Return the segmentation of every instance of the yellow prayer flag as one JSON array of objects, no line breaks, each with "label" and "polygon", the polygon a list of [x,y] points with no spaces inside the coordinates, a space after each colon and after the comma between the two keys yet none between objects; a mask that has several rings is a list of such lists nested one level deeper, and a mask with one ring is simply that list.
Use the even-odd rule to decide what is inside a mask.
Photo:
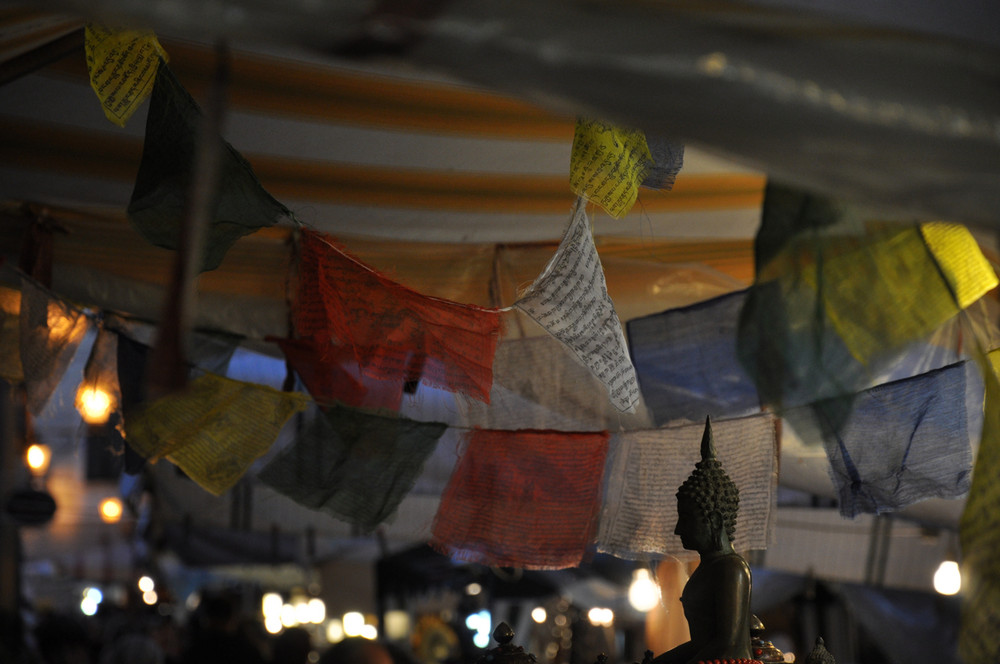
[{"label": "yellow prayer flag", "polygon": [[111,30],[101,25],[90,23],[85,28],[85,54],[91,85],[98,97],[107,118],[114,123],[122,127],[151,92],[160,59],[168,60],[167,54],[151,31],[127,30]]},{"label": "yellow prayer flag", "polygon": [[803,275],[808,282],[818,288],[829,320],[853,356],[865,365],[884,352],[901,346],[929,333],[997,285],[997,279],[968,231],[962,227],[935,224],[927,231],[925,225],[887,234],[853,251],[847,251],[810,267]]},{"label": "yellow prayer flag", "polygon": [[926,243],[957,299],[959,308],[965,309],[999,284],[997,275],[980,249],[979,245],[969,231],[963,225],[938,222],[921,224],[921,232]]},{"label": "yellow prayer flag", "polygon": [[138,453],[154,460],[165,457],[177,465],[202,487],[219,496],[233,486],[253,462],[267,451],[288,419],[295,413],[304,410],[310,401],[306,395],[295,392],[281,392],[265,386],[237,381],[212,374],[206,374],[193,381],[186,390],[160,399],[145,407],[133,421],[126,422],[128,443]]},{"label": "yellow prayer flag", "polygon": [[965,603],[960,627],[958,649],[963,661],[970,662],[998,661],[1000,654],[1000,558],[996,555],[1000,542],[1000,378],[1000,350],[992,350],[980,361],[985,387],[983,427],[970,490],[960,522],[960,538],[963,557],[963,576],[962,587]]},{"label": "yellow prayer flag", "polygon": [[570,183],[573,193],[599,205],[615,218],[621,218],[633,207],[638,195],[638,188],[654,163],[644,133],[639,130],[627,130],[604,122],[580,118],[577,123],[571,155],[570,174]]}]

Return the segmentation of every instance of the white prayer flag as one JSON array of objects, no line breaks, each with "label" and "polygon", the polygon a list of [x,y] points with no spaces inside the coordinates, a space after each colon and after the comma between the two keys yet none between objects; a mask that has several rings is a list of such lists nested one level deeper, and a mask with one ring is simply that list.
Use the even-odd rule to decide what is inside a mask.
[{"label": "white prayer flag", "polygon": [[621,411],[633,412],[639,400],[639,390],[634,368],[627,353],[625,339],[619,319],[607,291],[603,270],[589,227],[583,199],[578,199],[571,222],[556,252],[544,270],[527,291],[514,305],[536,321],[553,336],[571,349],[579,360],[607,387],[612,404]]},{"label": "white prayer flag", "polygon": [[[704,429],[703,423],[674,427],[621,433],[612,440],[606,474],[606,488],[597,541],[597,550],[622,558],[635,559],[650,554],[667,554],[682,558],[696,558],[696,552],[683,550],[679,537],[674,534],[677,521],[676,490],[691,473],[700,459],[700,444]],[[737,551],[766,549],[775,527],[776,511],[777,465],[775,420],[772,414],[765,413],[742,418],[711,422],[717,456],[723,468],[739,489],[739,511],[733,545]]]}]

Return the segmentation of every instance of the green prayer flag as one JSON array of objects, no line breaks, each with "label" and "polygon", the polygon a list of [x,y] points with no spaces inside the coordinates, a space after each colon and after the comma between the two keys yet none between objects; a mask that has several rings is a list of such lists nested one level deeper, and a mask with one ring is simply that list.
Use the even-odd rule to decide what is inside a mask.
[{"label": "green prayer flag", "polygon": [[[185,214],[200,127],[203,116],[195,101],[179,82],[166,64],[161,59],[151,99],[142,158],[128,210],[129,218],[141,234],[154,245],[176,250],[179,232]],[[289,210],[264,190],[246,159],[220,137],[215,137],[221,144],[218,186],[205,234],[202,271],[218,268],[228,250],[236,240],[261,228],[272,226],[282,217],[290,216]]]},{"label": "green prayer flag", "polygon": [[316,416],[295,441],[270,462],[257,476],[261,481],[300,504],[355,524],[368,532],[391,516],[413,486],[426,460],[430,455],[448,425],[413,421],[386,411],[367,411],[337,405]]}]

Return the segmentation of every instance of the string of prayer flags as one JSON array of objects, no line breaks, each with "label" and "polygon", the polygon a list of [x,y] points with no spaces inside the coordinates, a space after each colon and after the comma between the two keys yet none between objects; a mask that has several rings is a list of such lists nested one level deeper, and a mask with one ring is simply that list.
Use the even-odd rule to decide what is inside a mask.
[{"label": "string of prayer flags", "polygon": [[1000,549],[1000,349],[993,349],[983,360],[982,372],[985,385],[984,422],[970,490],[960,522],[960,538],[962,554],[962,590],[964,603],[958,641],[959,654],[964,662],[981,662],[1000,661],[1000,558],[997,554]]},{"label": "string of prayer flags", "polygon": [[492,376],[492,365],[501,327],[500,311],[425,296],[392,281],[346,253],[320,234],[305,229],[301,236],[298,289],[293,314],[298,337],[317,341],[323,351],[334,342],[352,347],[361,373],[373,378],[414,384],[418,381],[488,402]]},{"label": "string of prayer flags", "polygon": [[299,377],[307,390],[315,400],[323,404],[338,402],[355,407],[382,408],[397,412],[401,405],[404,383],[400,381],[377,380],[363,375],[357,365],[353,349],[348,346],[328,344],[321,345],[312,340],[275,338],[270,336],[268,340],[277,344],[285,355],[286,361]]},{"label": "string of prayer flags", "polygon": [[57,387],[91,324],[82,311],[57,298],[51,297],[49,293],[29,279],[21,278],[20,340],[20,358],[23,371],[26,394],[26,404],[29,411],[36,415],[40,413]]},{"label": "string of prayer flags", "polygon": [[392,516],[411,488],[448,425],[413,421],[391,413],[353,409],[341,406],[334,406],[322,412],[317,412],[310,423],[295,440],[261,470],[257,478],[278,492],[311,509],[318,510],[357,525],[365,532],[369,532]]},{"label": "string of prayer flags", "polygon": [[[184,89],[165,62],[161,61],[153,90],[147,122],[142,158],[128,209],[129,218],[140,233],[153,245],[176,250],[180,227],[184,217],[203,113],[190,94]],[[215,139],[220,142],[219,183],[208,226],[204,233],[204,253],[200,271],[211,270],[219,266],[228,250],[236,240],[263,227],[270,227],[283,217],[290,217],[289,210],[264,190],[248,162],[228,143],[216,134]]]},{"label": "string of prayer flags", "polygon": [[4,379],[13,384],[22,383],[24,376],[20,355],[20,319],[21,297],[20,292],[14,289],[0,287],[0,378]]},{"label": "string of prayer flags", "polygon": [[649,428],[653,425],[641,403],[635,414],[623,414],[611,404],[601,383],[587,367],[583,366],[561,342],[547,334],[533,337],[505,339],[498,345],[493,368],[494,379],[489,404],[460,399],[456,404],[461,416],[456,426],[509,430],[521,428],[569,431],[597,431],[622,427],[626,429]]},{"label": "string of prayer flags", "polygon": [[529,569],[555,569],[579,566],[588,545],[593,542],[608,443],[608,432],[590,433],[527,430],[507,431],[475,429],[445,491],[432,528],[431,546],[457,559],[488,565],[519,567]]},{"label": "string of prayer flags", "polygon": [[574,194],[598,204],[614,218],[621,218],[633,207],[638,195],[638,188],[648,175],[653,161],[644,133],[639,130],[621,128],[599,120],[580,118],[577,122],[571,153],[570,172],[570,186]]},{"label": "string of prayer flags", "polygon": [[153,86],[160,60],[168,60],[168,55],[152,32],[135,30],[113,30],[99,24],[91,23],[85,27],[85,54],[90,84],[100,101],[106,117],[121,128],[149,95]]},{"label": "string of prayer flags", "polygon": [[[704,423],[640,431],[619,433],[608,460],[608,473],[597,541],[598,550],[621,558],[638,559],[655,553],[690,558],[697,554],[683,549],[679,538],[674,533],[677,521],[676,490],[691,473],[700,459],[700,444],[704,430]],[[717,456],[726,472],[739,489],[739,516],[733,543],[735,550],[766,549],[776,527],[777,455],[775,420],[773,414],[764,413],[738,419],[711,421]]]},{"label": "string of prayer flags", "polygon": [[958,363],[917,376],[876,386],[858,395],[846,420],[838,427],[830,426],[823,401],[788,411],[788,419],[799,435],[811,419],[811,428],[820,432],[830,463],[830,476],[838,492],[841,515],[849,519],[861,513],[879,513],[896,510],[928,498],[958,498],[969,490],[972,460],[966,403],[966,364]]},{"label": "string of prayer flags", "polygon": [[197,483],[212,494],[221,495],[235,484],[253,462],[267,451],[288,419],[295,413],[304,410],[309,403],[308,396],[294,392],[281,392],[265,386],[237,381],[212,374],[204,374],[190,383],[184,391],[171,394],[148,404],[133,418],[127,422],[128,444],[137,452],[148,459],[166,458],[182,469]]},{"label": "string of prayer flags", "polygon": [[590,230],[583,200],[578,199],[569,225],[556,252],[542,273],[514,305],[542,326],[550,334],[570,348],[606,387],[612,404],[622,412],[632,412],[639,402],[639,389],[634,369],[628,355],[621,324],[607,291],[603,269]]},{"label": "string of prayer flags", "polygon": [[746,289],[678,308],[628,321],[626,325],[629,347],[643,397],[658,426],[680,419],[696,422],[708,415],[714,419],[744,415],[760,410],[760,399],[753,381],[740,363],[736,350],[739,317],[746,297]]}]

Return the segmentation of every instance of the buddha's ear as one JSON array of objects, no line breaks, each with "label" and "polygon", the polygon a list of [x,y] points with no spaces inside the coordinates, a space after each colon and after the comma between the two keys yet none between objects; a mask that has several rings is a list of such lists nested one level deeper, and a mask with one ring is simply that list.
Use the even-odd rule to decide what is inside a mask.
[{"label": "buddha's ear", "polygon": [[722,513],[718,510],[712,510],[707,513],[707,517],[712,531],[716,536],[721,544],[729,541],[727,532],[725,528],[725,523]]}]

